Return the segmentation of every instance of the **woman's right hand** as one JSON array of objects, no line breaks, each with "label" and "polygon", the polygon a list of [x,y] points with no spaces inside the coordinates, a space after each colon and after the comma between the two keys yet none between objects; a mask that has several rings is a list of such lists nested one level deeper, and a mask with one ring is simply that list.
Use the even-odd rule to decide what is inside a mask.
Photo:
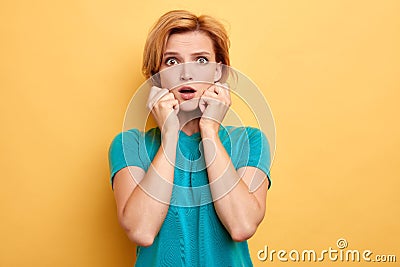
[{"label": "woman's right hand", "polygon": [[179,103],[172,93],[169,92],[168,89],[161,89],[153,86],[151,89],[149,100],[147,104],[148,109],[150,109],[152,114],[156,121],[158,126],[160,129],[162,134],[169,133],[178,133],[179,129],[179,121],[177,115],[179,108]]}]

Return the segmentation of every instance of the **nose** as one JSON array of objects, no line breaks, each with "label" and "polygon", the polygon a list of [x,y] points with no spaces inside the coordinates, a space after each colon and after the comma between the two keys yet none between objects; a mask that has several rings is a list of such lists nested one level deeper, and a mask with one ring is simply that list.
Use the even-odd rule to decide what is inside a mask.
[{"label": "nose", "polygon": [[183,63],[185,64],[181,64],[181,68],[180,79],[182,81],[191,81],[193,80],[193,76],[191,71],[190,68],[187,63]]}]

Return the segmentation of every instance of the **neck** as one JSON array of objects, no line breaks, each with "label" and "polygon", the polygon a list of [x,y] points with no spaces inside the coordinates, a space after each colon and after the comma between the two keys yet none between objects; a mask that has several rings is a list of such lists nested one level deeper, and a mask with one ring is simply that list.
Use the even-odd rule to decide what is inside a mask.
[{"label": "neck", "polygon": [[180,126],[181,131],[188,135],[191,135],[200,131],[199,124],[202,114],[201,110],[198,108],[192,111],[179,111],[178,115],[177,115],[179,120]]}]

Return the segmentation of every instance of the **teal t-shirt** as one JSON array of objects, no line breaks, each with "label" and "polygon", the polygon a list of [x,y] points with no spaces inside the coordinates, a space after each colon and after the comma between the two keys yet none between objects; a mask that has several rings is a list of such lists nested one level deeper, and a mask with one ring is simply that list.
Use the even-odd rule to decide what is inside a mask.
[{"label": "teal t-shirt", "polygon": [[[136,266],[174,266],[205,266],[209,267],[242,266],[253,266],[250,257],[247,241],[241,242],[234,242],[216,214],[208,182],[207,172],[202,151],[201,136],[199,132],[189,136],[181,131],[178,140],[174,176],[174,186],[169,209],[164,222],[152,245],[148,247],[137,246],[137,255]],[[247,166],[257,167],[266,174],[271,186],[270,175],[270,151],[268,141],[263,132],[256,128],[246,127],[220,126],[219,137],[233,164],[236,169]],[[109,150],[110,178],[111,186],[116,172],[127,166],[138,166],[146,172],[161,144],[161,137],[159,128],[153,128],[146,132],[133,129],[119,133],[112,142]]]}]

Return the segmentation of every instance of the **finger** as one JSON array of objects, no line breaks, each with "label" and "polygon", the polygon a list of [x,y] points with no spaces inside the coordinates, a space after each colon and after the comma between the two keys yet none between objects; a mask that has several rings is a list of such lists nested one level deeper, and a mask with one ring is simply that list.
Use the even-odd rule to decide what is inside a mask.
[{"label": "finger", "polygon": [[199,101],[199,107],[202,113],[204,113],[205,107],[206,109],[207,104],[204,98],[202,96]]},{"label": "finger", "polygon": [[209,86],[205,91],[206,93],[206,91],[211,92],[215,92],[215,86],[216,88],[215,84],[213,84]]},{"label": "finger", "polygon": [[229,85],[227,83],[223,83],[217,82],[214,84],[225,89],[229,89]]},{"label": "finger", "polygon": [[149,110],[151,110],[158,101],[170,92],[169,91],[168,89],[162,89],[155,86],[153,86],[150,91],[148,101],[146,105]]},{"label": "finger", "polygon": [[170,92],[166,94],[160,99],[160,101],[169,100],[174,100],[175,98],[174,94]]},{"label": "finger", "polygon": [[207,90],[213,90],[214,85],[215,87],[215,82],[214,84],[210,84],[206,89]]},{"label": "finger", "polygon": [[169,93],[168,89],[163,89],[153,86],[150,92],[149,99],[153,104],[157,103],[162,97]]},{"label": "finger", "polygon": [[223,83],[217,82],[215,83],[216,87],[218,87],[220,92],[229,92],[230,90],[230,88],[228,84],[227,83]]},{"label": "finger", "polygon": [[213,96],[210,92],[210,96],[208,95],[206,95],[202,96],[201,101],[201,103],[205,103],[207,107],[209,105],[214,105],[216,104],[220,106],[222,105],[225,106],[229,107],[231,104],[231,100],[230,95],[226,95],[228,96],[222,94],[218,95],[214,94]]},{"label": "finger", "polygon": [[218,98],[218,94],[216,93],[214,92],[216,91],[210,91],[208,90],[204,92],[202,96],[203,97],[209,97]]},{"label": "finger", "polygon": [[150,88],[149,97],[147,98],[152,99],[153,99],[155,95],[161,91],[162,91],[162,88],[156,87],[157,86],[153,86]]},{"label": "finger", "polygon": [[223,104],[224,106],[226,105],[225,101],[222,100],[224,99],[221,99],[213,97],[203,97],[199,102],[201,101],[201,104],[205,103],[204,104],[205,107],[212,105],[212,106],[215,105],[219,105]]},{"label": "finger", "polygon": [[179,104],[178,100],[176,100],[176,104],[173,106],[173,110],[174,109],[176,114],[180,113],[179,112]]},{"label": "finger", "polygon": [[160,105],[168,107],[172,107],[171,108],[178,104],[179,103],[178,100],[174,99],[167,99],[160,101]]},{"label": "finger", "polygon": [[219,94],[223,93],[224,94],[226,95],[230,93],[230,89],[228,84],[226,83],[222,83],[224,84],[217,82],[216,85],[217,88],[218,86],[219,90]]}]

